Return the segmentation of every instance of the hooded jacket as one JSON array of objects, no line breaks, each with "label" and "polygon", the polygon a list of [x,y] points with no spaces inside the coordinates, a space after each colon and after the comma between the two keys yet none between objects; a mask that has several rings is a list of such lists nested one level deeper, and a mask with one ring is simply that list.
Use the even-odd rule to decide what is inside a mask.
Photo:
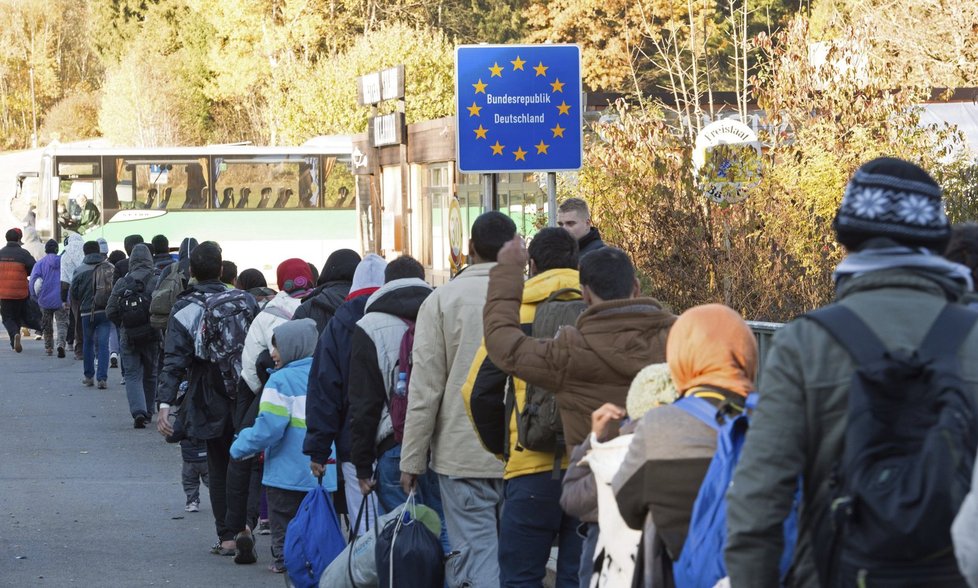
[{"label": "hooded jacket", "polygon": [[662,309],[658,300],[643,298],[606,301],[589,307],[580,317],[576,327],[562,327],[553,339],[543,340],[527,336],[520,327],[519,309],[522,302],[523,284],[521,268],[507,265],[493,268],[484,312],[486,348],[490,359],[502,370],[526,381],[555,392],[569,450],[583,442],[590,432],[591,413],[606,402],[624,406],[630,384],[638,372],[649,364],[665,362],[665,346],[668,332],[677,317]]},{"label": "hooded jacket", "polygon": [[224,434],[233,406],[229,391],[225,390],[224,380],[216,364],[195,357],[195,335],[202,319],[205,299],[209,295],[226,291],[226,286],[216,279],[195,283],[180,295],[173,307],[166,330],[163,362],[160,372],[156,397],[158,403],[175,404],[180,383],[185,380],[190,384],[181,409],[186,411],[186,432],[189,437],[206,440],[219,437]]},{"label": "hooded jacket", "polygon": [[[282,367],[273,371],[262,392],[258,416],[253,426],[243,429],[230,448],[231,458],[241,460],[263,450],[265,454],[263,485],[297,491],[307,491],[317,487],[317,481],[311,474],[307,460],[301,451],[306,432],[306,389],[312,354],[316,346],[317,334],[314,321],[306,319],[297,321],[286,321],[274,328],[275,345],[281,358]],[[335,465],[327,468],[323,483],[328,492],[337,490]]]},{"label": "hooded jacket", "polygon": [[6,246],[0,250],[0,299],[27,299],[29,295],[27,280],[33,269],[35,261],[32,255],[17,242],[7,242]]},{"label": "hooded jacket", "polygon": [[[48,253],[35,264],[30,274],[29,291],[33,299],[37,300],[39,307],[46,310],[56,310],[62,308],[60,275],[62,258],[55,253]],[[39,294],[35,293],[35,284],[38,279],[42,279],[41,290]]]},{"label": "hooded jacket", "polygon": [[334,315],[339,306],[343,304],[350,291],[351,282],[346,280],[328,282],[318,287],[311,293],[304,298],[294,313],[294,319],[311,318],[316,322],[317,328],[321,334],[328,322]]},{"label": "hooded jacket", "polygon": [[395,445],[392,422],[388,410],[389,399],[396,383],[399,371],[398,363],[402,338],[410,326],[405,321],[415,322],[420,307],[432,291],[431,286],[417,277],[390,281],[369,297],[363,318],[358,321],[351,340],[349,403],[351,439],[351,461],[356,466],[358,479],[373,478],[373,464],[379,456]]},{"label": "hooded jacket", "polygon": [[421,475],[429,468],[429,450],[431,469],[441,475],[480,478],[502,478],[503,465],[483,447],[466,414],[461,391],[472,363],[481,344],[483,328],[482,313],[490,271],[495,263],[484,263],[470,266],[431,294],[419,310],[413,350],[413,365],[400,464],[402,472]]},{"label": "hooded jacket", "polygon": [[[190,260],[189,258],[190,252],[199,244],[196,238],[189,237],[183,239],[179,248],[179,252],[178,261],[174,263],[170,263],[164,266],[158,278],[157,284],[161,283],[166,276],[176,268],[182,270],[185,276],[190,277]],[[159,262],[156,262],[156,267],[159,267]]]},{"label": "hooded jacket", "polygon": [[153,262],[149,249],[145,244],[138,244],[133,248],[131,257],[128,259],[130,268],[127,274],[117,281],[114,286],[106,307],[106,313],[109,320],[118,325],[122,322],[122,314],[120,304],[120,298],[126,290],[135,288],[138,281],[143,284],[144,292],[151,295],[155,287],[155,278]]},{"label": "hooded jacket", "polygon": [[[518,378],[513,379],[515,405],[512,417],[507,424],[505,413],[505,398],[508,375],[489,360],[484,341],[475,357],[462,392],[466,408],[483,445],[502,459],[503,455],[498,453],[505,435],[509,435],[509,459],[505,464],[504,478],[509,479],[524,475],[551,471],[554,467],[554,454],[535,451],[523,448],[518,449],[516,418],[525,406],[526,382]],[[555,291],[566,288],[580,289],[579,272],[572,269],[554,269],[535,276],[525,282],[520,313],[520,321],[524,333],[530,334],[538,305],[543,302]],[[561,462],[564,470],[567,466],[566,455]]]},{"label": "hooded jacket", "polygon": [[262,390],[262,384],[257,372],[256,362],[263,351],[270,350],[273,331],[277,326],[292,319],[295,311],[301,302],[297,299],[290,297],[288,293],[281,291],[265,305],[263,310],[256,316],[248,330],[241,356],[242,368],[242,377],[252,391],[256,394]]},{"label": "hooded jacket", "polygon": [[74,276],[74,272],[83,264],[85,255],[83,251],[84,240],[82,236],[76,233],[73,233],[68,236],[66,247],[62,254],[61,273],[61,281],[69,286]]},{"label": "hooded jacket", "polygon": [[106,255],[100,252],[88,254],[84,258],[84,263],[76,270],[72,279],[70,290],[71,299],[79,302],[80,314],[85,315],[92,314],[95,292],[94,275],[93,271],[95,267],[106,260]]},{"label": "hooded jacket", "polygon": [[[815,571],[816,551],[823,553],[831,541],[832,470],[841,458],[846,427],[849,385],[856,366],[850,355],[829,333],[809,319],[794,320],[777,332],[766,357],[758,388],[760,396],[727,498],[728,538],[724,557],[732,584],[774,588],[779,585],[778,562],[783,550],[782,524],[791,508],[799,473],[802,477],[802,504],[799,512],[797,549],[788,585],[817,586],[825,583]],[[891,350],[915,350],[944,305],[964,294],[964,287],[934,274],[897,268],[857,274],[838,286],[837,301],[856,313]],[[971,390],[978,391],[978,329],[973,329],[959,350],[960,374]]]}]

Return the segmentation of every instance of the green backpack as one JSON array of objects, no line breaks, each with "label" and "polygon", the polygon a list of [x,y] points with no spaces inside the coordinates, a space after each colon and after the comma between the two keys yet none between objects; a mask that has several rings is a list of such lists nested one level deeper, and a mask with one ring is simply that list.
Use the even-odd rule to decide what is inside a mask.
[{"label": "green backpack", "polygon": [[150,325],[156,329],[165,330],[168,324],[170,313],[178,297],[186,288],[188,284],[188,280],[181,268],[177,265],[164,277],[153,291],[149,309],[150,313]]}]

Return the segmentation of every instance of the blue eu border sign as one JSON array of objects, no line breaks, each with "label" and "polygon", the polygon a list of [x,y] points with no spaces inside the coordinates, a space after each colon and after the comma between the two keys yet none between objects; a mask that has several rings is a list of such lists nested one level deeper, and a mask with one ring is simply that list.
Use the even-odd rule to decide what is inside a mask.
[{"label": "blue eu border sign", "polygon": [[582,162],[581,50],[575,45],[477,45],[456,48],[456,83],[458,168],[464,173],[505,173],[539,171],[544,172],[578,170]]}]

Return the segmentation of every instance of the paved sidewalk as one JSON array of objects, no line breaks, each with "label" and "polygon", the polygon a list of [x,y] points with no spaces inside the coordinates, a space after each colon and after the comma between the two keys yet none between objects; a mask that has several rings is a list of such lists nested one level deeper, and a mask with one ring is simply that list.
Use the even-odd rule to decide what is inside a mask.
[{"label": "paved sidewalk", "polygon": [[217,538],[206,492],[202,491],[201,513],[184,513],[179,446],[166,444],[153,425],[144,430],[133,430],[119,369],[110,369],[108,390],[83,387],[81,361],[45,356],[42,342],[25,337],[23,354],[13,353],[5,336],[0,336],[0,586],[84,586],[88,588],[152,586],[284,586],[284,577],[267,571],[269,537],[258,536],[258,564],[238,567],[231,559],[208,553]]}]

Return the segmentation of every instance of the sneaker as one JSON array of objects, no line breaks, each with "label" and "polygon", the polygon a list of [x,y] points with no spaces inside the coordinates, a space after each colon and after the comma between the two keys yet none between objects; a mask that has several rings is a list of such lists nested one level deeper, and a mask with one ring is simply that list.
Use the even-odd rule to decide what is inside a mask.
[{"label": "sneaker", "polygon": [[270,535],[270,525],[268,519],[260,519],[256,528],[255,533],[261,535]]},{"label": "sneaker", "polygon": [[12,346],[16,353],[21,353],[23,349],[21,342],[21,334],[19,333],[14,336],[14,341]]},{"label": "sneaker", "polygon": [[57,357],[60,358],[64,358],[66,357],[65,350],[63,347],[58,347],[57,350]]},{"label": "sneaker", "polygon": [[[146,426],[147,417],[143,414],[139,414],[134,417],[134,422],[133,427],[136,429],[144,429]],[[188,502],[188,510],[190,505]]]},{"label": "sneaker", "polygon": [[199,512],[199,500],[194,500],[188,502],[185,507],[185,512]]},{"label": "sneaker", "polygon": [[97,388],[100,389],[107,389],[107,384],[106,380],[99,380],[97,384]]},{"label": "sneaker", "polygon": [[244,531],[237,534],[235,538],[236,546],[236,551],[234,561],[237,564],[251,564],[257,562],[257,555],[254,538],[250,532]]},{"label": "sneaker", "polygon": [[118,368],[118,354],[113,352],[110,356],[110,367],[113,368]]},{"label": "sneaker", "polygon": [[83,385],[90,387],[94,385],[94,379],[89,377],[85,377],[82,381]]},{"label": "sneaker", "polygon": [[120,385],[125,385],[126,381],[124,377],[120,379]]}]

